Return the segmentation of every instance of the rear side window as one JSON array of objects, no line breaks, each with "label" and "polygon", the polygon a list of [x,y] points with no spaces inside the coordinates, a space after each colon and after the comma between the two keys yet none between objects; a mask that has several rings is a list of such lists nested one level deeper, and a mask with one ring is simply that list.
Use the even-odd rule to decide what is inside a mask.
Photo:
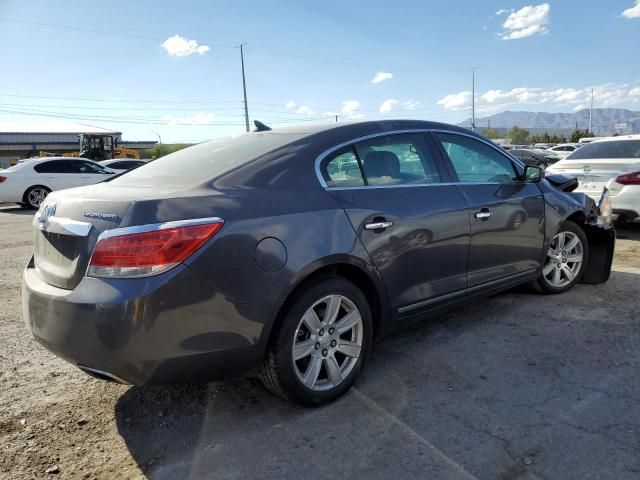
[{"label": "rear side window", "polygon": [[323,177],[328,187],[352,187],[365,185],[361,170],[359,165],[358,160],[352,147],[348,147],[335,152],[326,162],[323,171]]},{"label": "rear side window", "polygon": [[577,149],[566,158],[566,160],[599,159],[602,158],[620,158],[618,159],[631,158],[640,159],[640,140],[621,140],[617,141],[611,141],[595,142],[589,143]]},{"label": "rear side window", "polygon": [[469,183],[511,183],[516,175],[512,162],[497,150],[478,140],[463,135],[439,133],[436,136],[450,160],[460,182]]},{"label": "rear side window", "polygon": [[399,134],[397,135],[382,136],[356,143],[355,147],[364,170],[364,174],[367,184],[372,186],[383,185],[422,184],[438,183],[442,181],[434,158],[429,149],[422,134]]},{"label": "rear side window", "polygon": [[34,170],[39,173],[69,173],[69,170],[67,166],[67,161],[63,160],[55,160],[39,163],[34,166]]}]

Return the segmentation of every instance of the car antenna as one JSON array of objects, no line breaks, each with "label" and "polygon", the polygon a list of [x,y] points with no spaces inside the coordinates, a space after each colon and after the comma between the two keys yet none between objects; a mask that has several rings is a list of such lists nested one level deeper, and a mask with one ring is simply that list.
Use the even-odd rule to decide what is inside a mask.
[{"label": "car antenna", "polygon": [[254,124],[256,128],[254,131],[255,132],[260,132],[273,130],[270,127],[263,123],[257,120],[254,120]]}]

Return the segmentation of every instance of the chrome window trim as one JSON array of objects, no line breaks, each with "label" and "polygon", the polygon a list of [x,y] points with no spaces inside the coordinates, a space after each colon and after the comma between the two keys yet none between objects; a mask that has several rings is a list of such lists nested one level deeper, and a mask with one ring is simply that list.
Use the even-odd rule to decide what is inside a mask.
[{"label": "chrome window trim", "polygon": [[372,185],[367,185],[348,187],[334,187],[328,186],[321,172],[321,164],[323,160],[336,151],[356,143],[374,138],[390,135],[396,135],[412,133],[441,133],[465,136],[476,140],[485,144],[509,160],[524,168],[526,167],[521,161],[487,140],[474,135],[452,130],[433,128],[427,129],[408,129],[379,132],[355,138],[332,147],[326,150],[316,157],[314,165],[314,169],[318,180],[323,188],[330,191],[382,188],[398,188],[453,185],[501,185],[504,183],[498,182],[439,182],[415,184],[382,185],[378,186]]},{"label": "chrome window trim", "polygon": [[214,223],[224,223],[223,219],[219,217],[208,217],[204,218],[173,221],[152,224],[148,224],[125,227],[119,227],[103,231],[98,237],[96,244],[102,240],[114,237],[133,234],[144,233],[161,230]]}]

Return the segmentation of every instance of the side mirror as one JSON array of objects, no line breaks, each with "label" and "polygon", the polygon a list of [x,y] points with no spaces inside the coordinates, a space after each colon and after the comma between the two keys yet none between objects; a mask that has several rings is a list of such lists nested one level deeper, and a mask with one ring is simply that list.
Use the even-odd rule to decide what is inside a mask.
[{"label": "side mirror", "polygon": [[538,183],[542,180],[543,176],[543,171],[540,167],[527,165],[524,172],[524,181],[527,183]]}]

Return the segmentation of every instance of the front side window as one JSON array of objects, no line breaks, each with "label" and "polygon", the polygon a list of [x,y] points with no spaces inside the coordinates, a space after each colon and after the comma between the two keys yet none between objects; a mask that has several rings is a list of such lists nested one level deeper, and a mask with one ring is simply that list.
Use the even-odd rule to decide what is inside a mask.
[{"label": "front side window", "polygon": [[95,174],[104,172],[106,170],[101,166],[90,162],[82,161],[73,162],[80,173],[89,174]]},{"label": "front side window", "polygon": [[323,170],[323,177],[328,187],[347,187],[362,186],[365,184],[356,155],[352,147],[347,147],[336,152],[326,161]]},{"label": "front side window", "polygon": [[516,174],[512,162],[495,149],[473,138],[461,135],[444,133],[437,133],[436,136],[449,158],[458,177],[460,182],[469,183],[512,183]]},{"label": "front side window", "polygon": [[399,134],[378,137],[360,142],[355,145],[359,157],[362,163],[367,184],[371,186],[384,185],[419,184],[441,183],[440,173],[422,134]]}]

